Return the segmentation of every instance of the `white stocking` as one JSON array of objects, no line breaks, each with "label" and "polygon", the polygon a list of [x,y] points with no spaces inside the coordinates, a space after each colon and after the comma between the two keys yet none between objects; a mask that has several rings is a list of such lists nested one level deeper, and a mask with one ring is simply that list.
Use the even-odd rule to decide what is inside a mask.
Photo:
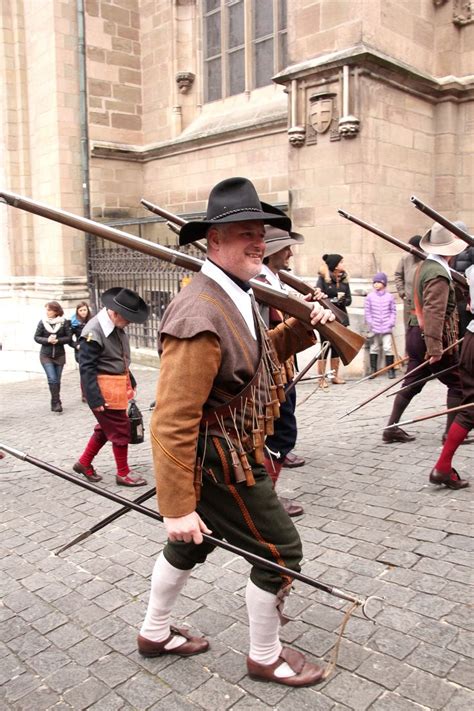
[{"label": "white stocking", "polygon": [[[150,596],[146,615],[140,633],[146,639],[156,642],[163,642],[170,634],[170,621],[171,611],[181,591],[191,574],[192,570],[181,570],[171,565],[161,552],[156,561],[152,575]],[[172,649],[184,643],[186,639],[180,636],[173,636],[165,648]]]},{"label": "white stocking", "polygon": [[[250,646],[249,655],[252,660],[263,665],[270,665],[276,662],[282,650],[282,646],[279,638],[280,620],[277,608],[277,596],[258,587],[249,579],[246,589],[246,602],[248,613],[250,637]],[[285,661],[274,672],[275,676],[282,678],[296,675]]]}]

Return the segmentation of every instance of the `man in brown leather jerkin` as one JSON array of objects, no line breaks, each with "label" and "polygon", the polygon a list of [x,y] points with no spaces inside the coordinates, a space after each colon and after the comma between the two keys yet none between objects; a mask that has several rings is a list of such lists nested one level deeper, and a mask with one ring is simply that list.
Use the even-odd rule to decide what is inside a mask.
[{"label": "man in brown leather jerkin", "polygon": [[[260,201],[253,185],[245,178],[231,178],[216,185],[210,194],[205,222],[188,222],[180,231],[180,245],[207,237],[207,258],[200,273],[177,295],[164,314],[160,330],[159,346],[161,363],[155,410],[150,422],[159,509],[163,515],[169,538],[155,565],[147,614],[138,637],[139,652],[145,656],[172,654],[187,656],[207,651],[209,644],[205,638],[192,636],[188,630],[170,625],[171,611],[195,564],[203,562],[214,547],[203,541],[202,533],[211,534],[298,572],[302,556],[301,542],[295,527],[278,500],[263,463],[264,434],[272,431],[284,393],[279,362],[315,343],[311,328],[292,318],[266,332],[255,303],[249,280],[260,273],[265,246],[264,223],[290,230],[291,220]],[[279,636],[284,598],[290,589],[293,578],[253,565],[246,590],[250,638],[248,672],[252,678],[294,686],[314,684],[322,679],[322,669],[306,660],[302,653],[282,646]],[[333,320],[331,312],[314,303],[311,313],[311,324]]]}]

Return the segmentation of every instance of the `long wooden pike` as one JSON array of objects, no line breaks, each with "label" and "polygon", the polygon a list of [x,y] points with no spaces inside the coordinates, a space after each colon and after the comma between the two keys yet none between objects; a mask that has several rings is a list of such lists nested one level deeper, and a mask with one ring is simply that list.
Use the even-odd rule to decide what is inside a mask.
[{"label": "long wooden pike", "polygon": [[[55,208],[7,191],[0,191],[0,199],[12,206],[100,237],[115,243],[195,272],[200,272],[203,262],[195,257],[163,246],[98,222]],[[329,340],[338,351],[344,364],[351,362],[364,344],[365,339],[336,321],[332,321],[325,324],[318,323],[316,327],[312,326],[310,315],[313,307],[306,301],[294,298],[283,292],[255,280],[250,281],[256,298],[263,303],[270,305],[300,320],[311,328],[316,328],[324,340]]]},{"label": "long wooden pike", "polygon": [[[338,420],[342,419],[356,411],[380,396],[404,380],[408,374],[404,374],[403,376],[395,380],[377,393],[339,417]],[[451,350],[462,342],[462,338],[444,349],[441,354],[442,355]],[[422,363],[410,371],[410,375],[420,370],[428,365],[429,361],[427,360]]]},{"label": "long wooden pike", "polygon": [[467,404],[458,406],[440,411],[416,418],[395,423],[384,427],[384,430],[407,425],[439,417],[448,414],[461,411],[466,409],[470,409],[474,408],[474,403],[469,403]]},{"label": "long wooden pike", "polygon": [[447,373],[459,367],[458,363],[454,364],[454,365],[437,372],[436,373],[432,373],[424,378],[418,380],[410,385],[405,386],[401,388],[395,392],[386,396],[388,397],[392,397],[398,394],[408,390],[416,385],[427,382],[438,377],[443,374]]},{"label": "long wooden pike", "polygon": [[357,385],[370,379],[373,379],[382,374],[407,362],[408,360],[408,355],[396,361],[391,365],[385,366],[374,373],[368,375],[359,380],[354,383],[350,384],[346,389],[347,390]]},{"label": "long wooden pike", "polygon": [[[242,557],[252,564],[256,564],[307,584],[313,587],[340,598],[357,604],[362,607],[364,614],[368,616],[364,609],[370,599],[374,599],[374,595],[364,599],[343,591],[337,588],[313,579],[303,574],[250,552],[246,551],[227,541],[202,533],[204,541]],[[119,504],[123,507],[137,512],[159,522],[163,522],[163,517],[157,512],[142,506],[136,502],[130,501],[123,497],[96,486],[92,483],[68,473],[59,468],[0,442],[0,449],[19,459],[27,462],[62,479],[88,490],[100,496]]]},{"label": "long wooden pike", "polygon": [[[128,505],[111,514],[96,524],[86,531],[80,534],[72,540],[55,551],[55,555],[58,555],[74,545],[75,545],[85,540],[93,534],[132,510]],[[135,504],[141,504],[153,497],[156,493],[156,488],[153,488],[138,497],[132,502]]]}]

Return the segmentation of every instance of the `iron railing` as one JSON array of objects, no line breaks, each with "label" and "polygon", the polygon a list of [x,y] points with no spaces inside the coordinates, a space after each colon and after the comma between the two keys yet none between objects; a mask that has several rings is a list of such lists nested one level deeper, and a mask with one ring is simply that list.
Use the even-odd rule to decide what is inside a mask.
[{"label": "iron railing", "polygon": [[[156,259],[124,247],[117,247],[102,239],[90,236],[88,248],[88,278],[92,307],[95,312],[101,308],[100,296],[107,289],[118,286],[134,290],[143,298],[150,307],[150,316],[144,324],[131,324],[127,329],[131,345],[138,348],[156,348],[159,323],[165,309],[171,300],[187,282],[192,273],[175,265]],[[138,230],[134,228],[126,230],[141,236],[143,232],[151,232],[148,226],[157,223],[152,235],[146,234],[146,238],[157,242],[156,237],[161,235],[160,243],[176,249],[176,243],[172,237],[168,241],[168,231],[163,221],[152,218],[146,218],[140,221],[116,221],[107,224],[121,229],[138,225]],[[192,245],[179,249],[202,259],[203,254]]]}]

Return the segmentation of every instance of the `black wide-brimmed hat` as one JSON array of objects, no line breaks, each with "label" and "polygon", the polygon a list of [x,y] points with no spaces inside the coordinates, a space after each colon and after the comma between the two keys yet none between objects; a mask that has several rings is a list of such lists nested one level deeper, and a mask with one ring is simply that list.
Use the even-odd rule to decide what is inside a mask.
[{"label": "black wide-brimmed hat", "polygon": [[277,214],[272,206],[260,201],[255,188],[249,179],[238,177],[234,177],[220,182],[211,190],[208,201],[206,219],[202,221],[190,221],[181,228],[179,238],[179,245],[185,245],[200,239],[204,237],[209,227],[215,225],[245,221],[261,220],[268,224],[287,231],[291,230],[291,219],[282,213]]},{"label": "black wide-brimmed hat", "polygon": [[136,293],[128,288],[114,287],[104,292],[101,298],[104,306],[120,314],[131,323],[141,323],[145,322],[149,315],[149,308],[143,299]]}]

